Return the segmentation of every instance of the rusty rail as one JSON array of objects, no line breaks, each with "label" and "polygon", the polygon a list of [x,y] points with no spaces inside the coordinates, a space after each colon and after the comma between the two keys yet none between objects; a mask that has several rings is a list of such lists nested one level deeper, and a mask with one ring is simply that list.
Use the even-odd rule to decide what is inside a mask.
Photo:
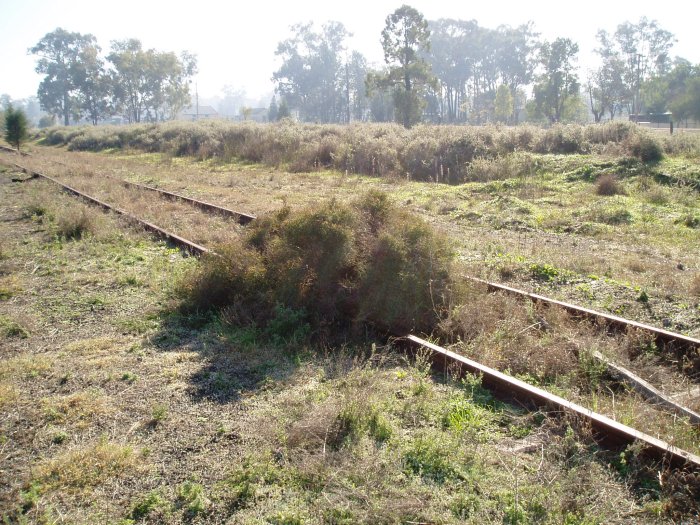
[{"label": "rusty rail", "polygon": [[130,222],[138,225],[177,246],[187,252],[193,255],[200,255],[211,252],[205,247],[197,244],[173,233],[163,229],[154,224],[139,218],[132,214],[73,188],[49,176],[14,163],[13,166],[25,173],[48,180],[59,186],[65,191],[96,205],[106,210],[114,212],[126,218]]},{"label": "rusty rail", "polygon": [[501,394],[515,397],[522,402],[528,401],[538,406],[578,417],[589,423],[597,441],[608,446],[628,445],[637,442],[644,443],[646,455],[678,468],[689,468],[700,472],[700,457],[647,434],[641,432],[551,393],[505,374],[410,334],[405,339],[413,345],[430,350],[433,366],[445,370],[457,370],[462,374],[466,372],[481,375],[484,386]]},{"label": "rusty rail", "polygon": [[466,277],[471,280],[485,285],[491,291],[503,291],[507,293],[527,298],[534,302],[559,306],[575,316],[591,318],[597,320],[602,320],[610,326],[620,329],[635,328],[646,332],[652,335],[657,343],[670,344],[690,349],[700,349],[700,339],[669,331],[646,324],[572,304],[496,283],[473,277]]},{"label": "rusty rail", "polygon": [[236,211],[213,204],[188,197],[154,187],[138,183],[123,180],[119,181],[126,186],[130,186],[155,192],[166,197],[174,199],[181,200],[206,211],[220,214],[229,217],[235,218],[239,224],[246,225],[256,218],[256,216],[251,215]]}]

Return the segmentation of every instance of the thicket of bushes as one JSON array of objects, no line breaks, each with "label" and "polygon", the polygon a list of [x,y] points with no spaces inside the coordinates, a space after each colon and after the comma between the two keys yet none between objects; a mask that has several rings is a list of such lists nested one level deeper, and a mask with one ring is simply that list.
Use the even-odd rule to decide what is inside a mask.
[{"label": "thicket of bushes", "polygon": [[391,204],[384,193],[370,192],[353,203],[345,204],[333,201],[293,213],[288,207],[249,224],[244,240],[217,248],[218,255],[206,256],[194,274],[182,283],[185,310],[218,310],[232,326],[254,328],[274,338],[303,339],[311,332],[324,338],[371,333],[431,332],[445,313],[449,299],[451,252],[445,239],[433,231],[426,223]]},{"label": "thicket of bushes", "polygon": [[646,162],[660,159],[665,151],[697,155],[700,151],[700,140],[681,137],[664,139],[664,143],[648,131],[628,122],[620,121],[597,125],[557,125],[546,129],[525,125],[514,127],[417,126],[409,130],[394,124],[316,125],[285,121],[274,124],[211,122],[187,122],[75,128],[52,128],[41,132],[44,143],[50,145],[67,145],[69,149],[95,151],[118,148],[167,153],[178,156],[194,156],[201,159],[217,158],[225,160],[239,159],[284,167],[293,171],[307,171],[330,168],[344,172],[380,176],[396,176],[425,181],[430,180],[453,183],[484,179],[484,174],[473,166],[474,162],[500,160],[522,152],[569,154],[599,151],[636,157]]}]

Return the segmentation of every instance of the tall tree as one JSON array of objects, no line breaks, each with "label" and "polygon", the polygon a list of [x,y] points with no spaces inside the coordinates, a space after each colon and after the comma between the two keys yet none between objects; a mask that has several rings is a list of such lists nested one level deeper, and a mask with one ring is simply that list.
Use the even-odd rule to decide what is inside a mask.
[{"label": "tall tree", "polygon": [[627,104],[628,110],[631,114],[639,114],[643,111],[641,93],[642,84],[650,78],[668,71],[671,63],[669,53],[675,41],[674,35],[660,27],[657,21],[643,17],[635,24],[628,21],[619,25],[613,35],[601,30],[596,34],[601,46],[596,50],[604,61],[614,59],[620,62],[624,69],[624,80],[628,94]]},{"label": "tall tree", "polygon": [[513,114],[514,100],[509,87],[505,84],[501,84],[497,91],[494,104],[494,115],[497,121],[507,123]]},{"label": "tall tree", "polygon": [[312,23],[292,25],[293,36],[278,44],[276,54],[282,58],[282,64],[279,70],[274,73],[273,79],[277,84],[277,91],[291,107],[298,109],[302,119],[307,121],[330,122],[339,122],[347,119],[348,107],[348,99],[354,96],[347,91],[352,87],[349,76],[351,67],[343,59],[345,52],[345,41],[350,35],[340,22],[329,22],[322,26],[320,31],[315,30]]},{"label": "tall tree", "polygon": [[532,21],[517,27],[501,26],[497,28],[498,42],[496,53],[496,65],[502,84],[508,86],[513,102],[512,114],[507,118],[517,124],[519,112],[522,108],[517,95],[518,90],[532,82],[538,59],[537,52],[539,48],[539,34],[535,30]]},{"label": "tall tree", "polygon": [[78,55],[78,59],[71,68],[71,75],[77,91],[76,95],[77,109],[81,115],[87,117],[95,125],[108,116],[110,109],[111,83],[109,78],[104,69],[104,61],[99,55],[101,48],[93,43],[83,47]]},{"label": "tall tree", "polygon": [[345,92],[346,120],[348,122],[355,120],[363,121],[367,118],[367,114],[369,107],[369,100],[367,96],[365,82],[368,70],[366,58],[359,52],[353,51],[349,59],[346,60],[344,68]]},{"label": "tall tree", "polygon": [[575,71],[575,62],[579,45],[567,38],[558,38],[550,43],[545,41],[540,50],[540,59],[542,70],[533,89],[535,114],[546,117],[551,123],[561,121],[569,97],[578,97],[579,91],[579,84],[577,75]]},{"label": "tall tree", "polygon": [[95,37],[89,34],[84,35],[67,31],[61,28],[57,28],[43,37],[36,45],[29,49],[29,52],[39,57],[36,68],[36,72],[45,75],[39,87],[38,94],[42,108],[48,112],[62,117],[65,125],[69,125],[72,117],[76,117],[79,113],[77,95],[77,88],[74,76],[75,71],[81,59],[81,55],[87,47],[96,45]]},{"label": "tall tree", "polygon": [[466,120],[467,84],[473,76],[478,53],[478,35],[481,30],[475,20],[467,21],[448,19],[442,19],[428,23],[431,32],[430,41],[430,51],[424,54],[425,58],[430,64],[432,72],[436,76],[438,85],[434,93],[439,98],[436,102],[438,109],[440,122],[458,122]]},{"label": "tall tree", "polygon": [[626,104],[631,98],[631,91],[625,80],[625,65],[622,59],[616,54],[604,56],[602,65],[590,74],[587,85],[591,107],[597,122],[601,119],[603,114],[607,111],[611,120],[614,119],[615,115],[623,110]]},{"label": "tall tree", "polygon": [[681,119],[685,117],[684,112],[679,105],[673,103],[683,98],[686,91],[689,79],[697,77],[698,72],[689,61],[678,57],[674,62],[673,68],[665,74],[653,77],[648,80],[642,85],[641,94],[644,107],[651,113],[662,113],[668,111],[672,105],[675,107],[674,117]]},{"label": "tall tree", "polygon": [[189,101],[190,95],[188,80],[196,73],[196,57],[186,52],[179,57],[171,52],[159,52],[153,49],[143,50],[141,42],[136,39],[112,42],[111,52],[107,58],[113,67],[112,78],[115,106],[125,113],[129,122],[139,122],[143,120],[158,121],[174,117]]},{"label": "tall tree", "polygon": [[430,49],[430,33],[427,21],[417,10],[407,5],[403,5],[387,17],[381,38],[385,61],[388,66],[387,75],[368,77],[368,86],[373,87],[391,86],[393,90],[395,117],[407,128],[420,121],[425,103],[422,97],[424,87],[434,83],[429,66],[420,55]]},{"label": "tall tree", "polygon": [[5,137],[6,141],[15,147],[19,153],[21,144],[27,140],[28,136],[28,122],[26,116],[22,110],[13,108],[11,104],[4,112],[4,119]]}]

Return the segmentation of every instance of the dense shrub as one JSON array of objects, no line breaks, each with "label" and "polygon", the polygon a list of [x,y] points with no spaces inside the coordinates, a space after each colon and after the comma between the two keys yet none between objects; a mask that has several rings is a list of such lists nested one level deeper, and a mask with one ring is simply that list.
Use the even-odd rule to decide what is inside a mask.
[{"label": "dense shrub", "polygon": [[263,328],[279,323],[280,312],[309,325],[316,334],[364,334],[367,329],[382,333],[403,334],[413,330],[431,332],[446,309],[450,285],[451,253],[446,242],[419,219],[391,205],[384,193],[371,192],[350,205],[333,201],[293,213],[288,207],[257,220],[249,226],[246,238],[238,244],[219,247],[219,255],[204,258],[199,270],[186,281],[183,287],[185,307],[191,309],[225,309],[227,319],[239,324]]},{"label": "dense shrub", "polygon": [[644,162],[659,162],[663,157],[663,149],[660,142],[646,132],[642,132],[628,137],[628,148],[630,153]]},{"label": "dense shrub", "polygon": [[421,125],[408,130],[395,124],[372,124],[330,125],[302,124],[286,120],[272,124],[260,124],[252,122],[233,123],[221,121],[198,122],[175,122],[118,126],[64,128],[56,127],[40,131],[44,143],[50,145],[65,145],[74,150],[95,150],[117,148],[128,148],[203,159],[218,158],[227,161],[239,159],[300,171],[335,169],[343,172],[376,176],[398,176],[421,181],[437,181],[457,184],[473,179],[478,171],[471,165],[476,160],[483,163],[521,153],[569,154],[599,151],[635,157],[647,163],[662,159],[664,149],[690,156],[700,153],[700,142],[689,138],[666,138],[663,143],[647,131],[632,123],[619,121],[589,126],[557,125],[547,129],[526,125],[512,127],[490,126],[447,126]]}]

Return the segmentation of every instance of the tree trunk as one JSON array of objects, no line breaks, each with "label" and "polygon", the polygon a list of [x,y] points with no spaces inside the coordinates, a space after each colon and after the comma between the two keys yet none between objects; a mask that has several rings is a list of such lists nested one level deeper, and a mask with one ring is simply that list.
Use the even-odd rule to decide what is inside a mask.
[{"label": "tree trunk", "polygon": [[65,126],[69,126],[70,122],[70,108],[69,97],[67,92],[65,92],[63,96],[63,110],[64,124]]}]

